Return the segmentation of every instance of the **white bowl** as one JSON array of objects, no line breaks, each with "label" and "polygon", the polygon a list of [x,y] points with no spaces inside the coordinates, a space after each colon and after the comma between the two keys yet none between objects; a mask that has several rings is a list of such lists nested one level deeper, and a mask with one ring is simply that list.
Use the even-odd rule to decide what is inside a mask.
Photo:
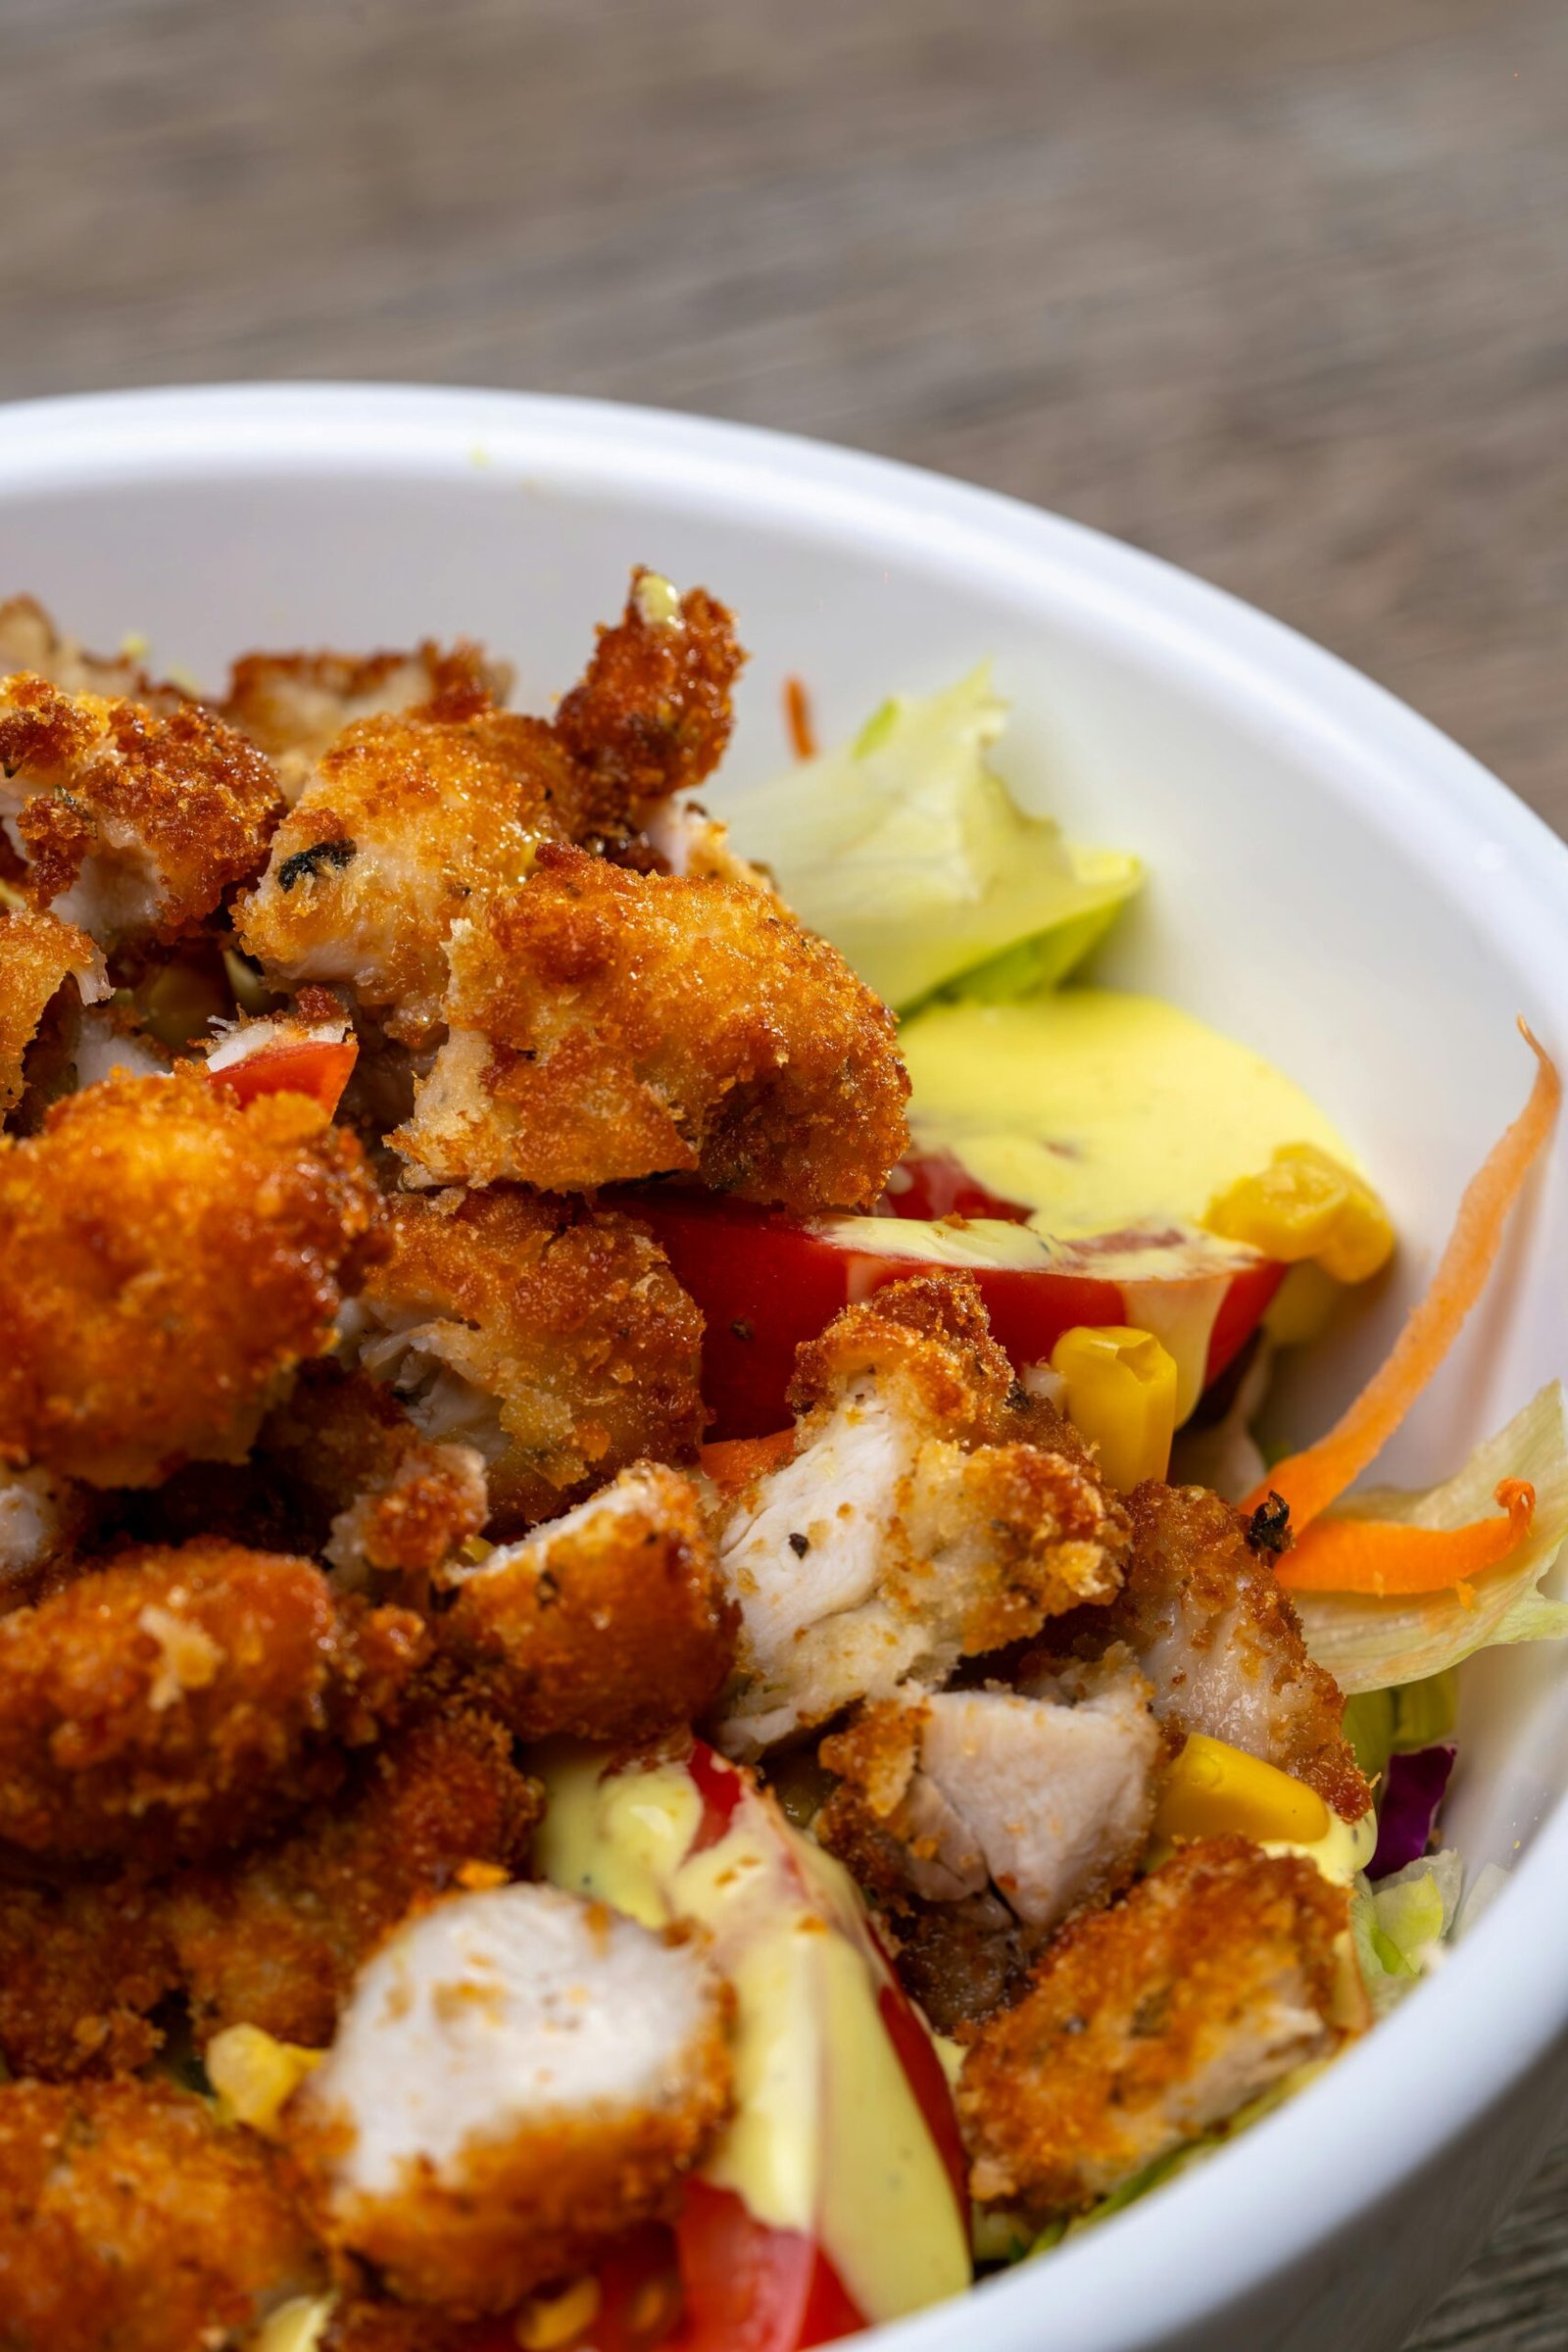
[{"label": "white bowl", "polygon": [[[1009,777],[1082,835],[1137,848],[1153,879],[1105,961],[1113,977],[1157,989],[1280,1061],[1320,1099],[1376,1168],[1406,1239],[1399,1284],[1309,1372],[1289,1405],[1304,1435],[1386,1343],[1472,1168],[1526,1093],[1531,1066],[1511,1025],[1522,1009],[1553,1049],[1568,1049],[1568,851],[1489,774],[1418,717],[1327,655],[1199,582],[1074,525],[981,492],[858,456],[731,426],[581,402],[415,389],[280,386],[94,398],[0,410],[0,594],[29,588],[93,645],[145,632],[160,662],[219,679],[230,652],[256,643],[369,645],[467,631],[518,660],[522,701],[543,705],[575,674],[594,620],[615,610],[632,561],[710,586],[736,606],[751,648],[734,759],[745,775],[782,763],[781,681],[806,679],[827,741],[856,726],[888,691],[945,682],[987,654],[1015,713],[1004,751]],[[1489,1657],[1466,1676],[1460,1787],[1448,1820],[1470,1862],[1512,1865],[1512,1883],[1431,1984],[1299,2099],[1170,2187],[1053,2255],[876,2337],[891,2352],[986,2345],[996,2352],[1353,2352],[1390,2346],[1476,2250],[1556,2120],[1568,2068],[1568,1716],[1559,1654],[1544,1646]],[[1483,1311],[1387,1460],[1395,1475],[1438,1473],[1568,1363],[1560,1284],[1568,1250],[1568,1141],[1560,1136]]]}]

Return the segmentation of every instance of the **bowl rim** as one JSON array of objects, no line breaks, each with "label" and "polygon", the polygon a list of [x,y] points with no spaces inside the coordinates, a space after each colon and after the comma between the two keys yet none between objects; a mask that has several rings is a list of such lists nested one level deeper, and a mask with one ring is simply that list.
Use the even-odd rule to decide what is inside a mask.
[{"label": "bowl rim", "polygon": [[[1153,671],[1179,674],[1236,716],[1301,745],[1330,791],[1342,791],[1450,890],[1486,878],[1482,926],[1539,972],[1556,1042],[1568,1044],[1568,847],[1477,760],[1383,688],[1274,618],[1163,561],[1016,499],[874,456],[748,425],[574,397],[396,384],[272,382],[99,393],[0,405],[0,499],[139,479],[225,479],[286,472],[476,479],[477,464],[562,490],[629,491],[652,503],[709,511],[796,537],[881,547],[931,571],[955,564],[1021,602],[1062,601]],[[1319,2080],[1246,2134],[1246,2160],[1230,2150],[1034,2265],[992,2278],[968,2300],[938,2306],[874,2333],[885,2352],[934,2352],[958,2340],[964,2311],[978,2317],[993,2352],[1031,2352],[1048,2312],[1053,2339],[1080,2352],[1138,2352],[1213,2318],[1360,2221],[1468,2134],[1534,2071],[1568,2029],[1568,1983],[1559,1958],[1568,1919],[1568,1798],[1551,1806],[1496,1900],[1432,1980]]]}]

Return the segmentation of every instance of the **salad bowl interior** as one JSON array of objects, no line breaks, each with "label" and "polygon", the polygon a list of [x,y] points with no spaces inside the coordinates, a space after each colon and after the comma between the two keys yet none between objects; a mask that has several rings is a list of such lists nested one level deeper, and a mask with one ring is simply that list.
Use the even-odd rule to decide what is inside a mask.
[{"label": "salad bowl interior", "polygon": [[[1461,1187],[1526,1094],[1532,1067],[1513,1024],[1522,1013],[1553,1054],[1568,1054],[1568,851],[1455,746],[1331,658],[1210,589],[1059,519],[872,461],[736,428],[588,404],[459,392],[283,386],[38,404],[0,414],[0,590],[33,592],[91,644],[145,637],[160,667],[213,679],[239,644],[401,644],[427,634],[477,636],[516,662],[521,704],[542,708],[571,680],[593,618],[614,606],[633,561],[733,604],[750,653],[727,775],[745,785],[786,764],[785,681],[803,680],[822,742],[846,740],[888,694],[930,691],[987,660],[1012,716],[997,761],[1019,803],[1144,859],[1149,885],[1097,957],[1096,978],[1165,997],[1281,1065],[1322,1104],[1373,1172],[1401,1236],[1395,1272],[1279,1385],[1274,1409],[1282,1440],[1316,1436],[1388,1347],[1447,1231]],[[1461,1776],[1445,1821],[1473,1877],[1490,1862],[1508,1880],[1435,1980],[1319,2083],[1230,2150],[1054,2255],[878,2337],[888,2348],[1057,2345],[1064,2352],[1389,2345],[1465,2258],[1529,2161],[1550,2115],[1568,2017],[1560,1956],[1568,1876],[1568,1696],[1555,1643],[1493,1652],[1464,1673]],[[1445,1475],[1566,1365],[1561,1271],[1568,1260],[1568,1138],[1531,1184],[1481,1309],[1380,1466],[1379,1478],[1414,1486]]]}]

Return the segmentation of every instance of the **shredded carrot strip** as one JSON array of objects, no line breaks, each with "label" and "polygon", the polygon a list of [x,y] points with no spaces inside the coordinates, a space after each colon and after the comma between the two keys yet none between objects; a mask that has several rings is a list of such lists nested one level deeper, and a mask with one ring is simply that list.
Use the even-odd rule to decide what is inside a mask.
[{"label": "shredded carrot strip", "polygon": [[1278,1564],[1279,1584],[1293,1592],[1363,1593],[1376,1596],[1416,1595],[1463,1588],[1468,1579],[1502,1564],[1529,1536],[1535,1512],[1535,1491],[1526,1481],[1502,1481],[1494,1496],[1505,1516],[1448,1530],[1423,1528],[1396,1522],[1338,1518],[1319,1518]]},{"label": "shredded carrot strip", "polygon": [[795,756],[802,762],[815,758],[818,747],[808,690],[801,678],[791,675],[784,682],[784,700],[786,723]]},{"label": "shredded carrot strip", "polygon": [[754,1480],[788,1462],[794,1452],[795,1433],[793,1428],[760,1438],[738,1439],[702,1446],[700,1449],[701,1466],[709,1478],[724,1494],[737,1493]]},{"label": "shredded carrot strip", "polygon": [[1389,1356],[1329,1433],[1314,1446],[1277,1464],[1242,1507],[1250,1511],[1275,1492],[1291,1504],[1291,1526],[1298,1536],[1351,1485],[1396,1430],[1439,1367],[1484,1287],[1498,1250],[1506,1217],[1550,1132],[1561,1099],[1561,1082],[1551,1060],[1521,1018],[1518,1027],[1538,1058],[1537,1076],[1525,1108],[1500,1137],[1462,1196],[1454,1227],[1427,1293],[1412,1310]]}]

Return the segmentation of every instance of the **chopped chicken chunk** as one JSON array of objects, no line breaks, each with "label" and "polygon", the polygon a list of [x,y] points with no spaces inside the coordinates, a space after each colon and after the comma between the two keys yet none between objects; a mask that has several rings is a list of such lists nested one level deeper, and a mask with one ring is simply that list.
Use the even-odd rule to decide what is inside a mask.
[{"label": "chopped chicken chunk", "polygon": [[0,1143],[0,1459],[42,1465],[100,1486],[152,1484],[188,1458],[239,1458],[253,1439],[270,1389],[293,1364],[325,1348],[344,1294],[359,1279],[377,1205],[357,1146],[301,1095],[271,1095],[240,1109],[189,1066],[170,1078],[113,1079],[53,1106],[39,1135]]},{"label": "chopped chicken chunk", "polygon": [[1150,1838],[1161,1742],[1149,1704],[1149,1686],[1125,1664],[1062,1681],[1032,1695],[995,1689],[942,1692],[912,1703],[884,1702],[823,1747],[822,1761],[846,1777],[817,1821],[818,1836],[848,1861],[862,1885],[934,1902],[962,1900],[995,1888],[1021,1923],[1043,1935],[1073,1910],[1129,1883]]},{"label": "chopped chicken chunk", "polygon": [[14,1109],[24,1090],[24,1061],[53,998],[71,980],[79,1004],[94,1004],[108,995],[109,984],[102,955],[87,934],[50,914],[18,910],[0,915],[0,1113]]},{"label": "chopped chicken chunk", "polygon": [[406,712],[434,702],[466,699],[478,705],[505,703],[512,684],[511,665],[491,660],[479,646],[463,640],[448,650],[427,639],[412,650],[356,655],[333,651],[250,653],[234,662],[221,712],[227,721],[275,760],[286,796],[292,804],[309,775],[311,765],[346,728],[369,717]]},{"label": "chopped chicken chunk", "polygon": [[1235,1838],[1195,1843],[1141,1883],[1125,1902],[1075,1921],[1050,1946],[1024,1998],[979,2028],[965,2055],[958,2092],[959,2112],[972,2161],[971,2189],[980,2202],[1004,2202],[1038,2218],[1087,2207],[1335,2046],[1335,1942],[1348,1921],[1348,1896],[1299,1856],[1272,1857]]},{"label": "chopped chicken chunk", "polygon": [[321,2264],[266,2144],[248,2132],[219,2126],[206,2102],[171,2082],[125,2081],[56,2085],[28,2082],[0,2083],[0,2337],[9,2352],[188,2352],[236,2340],[268,2310],[321,2282]]},{"label": "chopped chicken chunk", "polygon": [[1330,1676],[1309,1659],[1294,1606],[1277,1582],[1270,1559],[1250,1550],[1239,1511],[1201,1487],[1167,1487],[1152,1480],[1126,1497],[1135,1538],[1124,1586],[1112,1608],[1052,1631],[1081,1655],[1096,1655],[1106,1642],[1125,1642],[1153,1687],[1155,1711],[1176,1746],[1190,1733],[1204,1733],[1258,1756],[1310,1785],[1347,1820],[1359,1819],[1372,1799],[1342,1730],[1344,1697]]},{"label": "chopped chicken chunk", "polygon": [[359,1967],[411,1910],[450,1890],[469,1865],[508,1876],[519,1865],[542,1805],[541,1789],[514,1764],[510,1735],[461,1692],[441,1700],[356,1758],[346,1788],[291,1824],[282,1836],[228,1862],[188,1871],[167,1889],[160,1914],[190,2005],[197,2041],[237,2023],[257,2026],[284,2042],[319,2047],[328,2042]]},{"label": "chopped chicken chunk", "polygon": [[635,573],[621,620],[599,630],[597,648],[583,678],[561,702],[555,723],[558,738],[594,782],[597,830],[643,822],[643,805],[699,785],[719,764],[732,725],[731,692],[745,657],[735,640],[730,612],[700,587],[680,597],[666,581],[641,567]]},{"label": "chopped chicken chunk", "polygon": [[157,1898],[139,1879],[106,1883],[31,1884],[0,1879],[0,2054],[13,2075],[50,2080],[136,2071],[150,2062],[164,2038],[150,2015],[177,1982],[173,1956]]},{"label": "chopped chicken chunk", "polygon": [[277,987],[312,982],[351,985],[361,1007],[378,1013],[388,1036],[411,1048],[430,1043],[441,1019],[449,934],[478,891],[521,884],[542,842],[574,840],[584,819],[586,786],[544,721],[483,707],[448,714],[438,706],[426,711],[362,720],[333,742],[275,834],[267,870],[235,911],[242,944]]},{"label": "chopped chicken chunk", "polygon": [[251,1836],[277,1814],[333,1788],[345,1770],[338,1743],[367,1741],[396,1707],[428,1643],[422,1623],[406,1611],[339,1601],[313,1563],[208,1541],[173,1549],[129,1550],[31,1608],[0,1619],[0,1838],[28,1851],[65,1859],[208,1852]]},{"label": "chopped chicken chunk", "polygon": [[0,681],[0,816],[26,864],[24,887],[34,906],[78,926],[106,949],[151,939],[173,940],[216,911],[225,892],[260,869],[280,805],[275,777],[266,758],[209,713],[190,704],[161,714],[133,702],[66,694],[36,675],[22,673]]},{"label": "chopped chicken chunk", "polygon": [[704,1423],[699,1386],[702,1317],[660,1250],[632,1220],[611,1209],[500,1188],[486,1193],[402,1200],[388,1213],[386,1256],[372,1268],[345,1323],[346,1345],[365,1373],[395,1388],[419,1430],[432,1441],[472,1445],[484,1459],[494,1535],[509,1536],[552,1515],[638,1457],[692,1460]]},{"label": "chopped chicken chunk", "polygon": [[906,1686],[937,1688],[964,1655],[982,1654],[1036,1633],[1049,1616],[1114,1594],[1126,1537],[1126,1518],[1085,1462],[1027,1441],[1041,1423],[991,1337],[980,1296],[968,1276],[942,1274],[888,1287],[837,1317],[820,1340],[801,1348],[792,1398],[800,1415],[793,1458],[744,1489],[715,1513],[721,1566],[743,1615],[737,1680],[725,1698],[716,1740],[731,1756],[750,1757],[858,1700],[887,1698]]},{"label": "chopped chicken chunk", "polygon": [[723,1589],[696,1489],[676,1471],[642,1462],[568,1514],[476,1565],[448,1572],[459,1587],[456,1604],[440,1622],[440,1640],[520,1739],[535,1740],[562,1733],[619,1743],[639,1742],[693,1721],[713,1698],[734,1657],[736,1611]]},{"label": "chopped chicken chunk", "polygon": [[128,649],[118,656],[100,656],[87,652],[77,640],[61,632],[46,610],[34,599],[24,594],[0,603],[0,676],[27,670],[68,693],[126,699],[160,710],[172,709],[189,698],[172,683],[154,680]]},{"label": "chopped chicken chunk", "polygon": [[544,847],[526,887],[475,902],[449,939],[451,980],[443,1010],[451,1032],[416,1094],[414,1117],[389,1140],[412,1162],[409,1182],[488,1184],[507,1177],[546,1189],[571,1190],[668,1172],[695,1172],[710,1188],[807,1212],[870,1205],[906,1146],[907,1079],[896,1051],[894,1018],[834,951],[759,891],[716,880],[630,873],[577,850]]},{"label": "chopped chicken chunk", "polygon": [[504,2311],[535,2285],[584,2266],[604,2242],[642,2221],[672,2213],[683,2175],[701,2155],[727,2105],[726,1990],[695,1944],[662,1938],[624,1916],[545,1886],[516,1886],[454,1898],[399,1931],[363,1971],[331,2050],[285,2109],[282,2128],[305,2176],[317,2224],[330,2245],[372,2263],[406,2299]]},{"label": "chopped chicken chunk", "polygon": [[346,1374],[334,1363],[305,1365],[288,1400],[268,1418],[259,1441],[259,1455],[285,1485],[307,1524],[314,1523],[314,1545],[337,1573],[341,1590],[361,1589],[375,1574],[407,1579],[414,1593],[487,1522],[489,1507],[483,1456],[471,1446],[435,1442],[422,1434],[391,1392],[361,1374]]}]

